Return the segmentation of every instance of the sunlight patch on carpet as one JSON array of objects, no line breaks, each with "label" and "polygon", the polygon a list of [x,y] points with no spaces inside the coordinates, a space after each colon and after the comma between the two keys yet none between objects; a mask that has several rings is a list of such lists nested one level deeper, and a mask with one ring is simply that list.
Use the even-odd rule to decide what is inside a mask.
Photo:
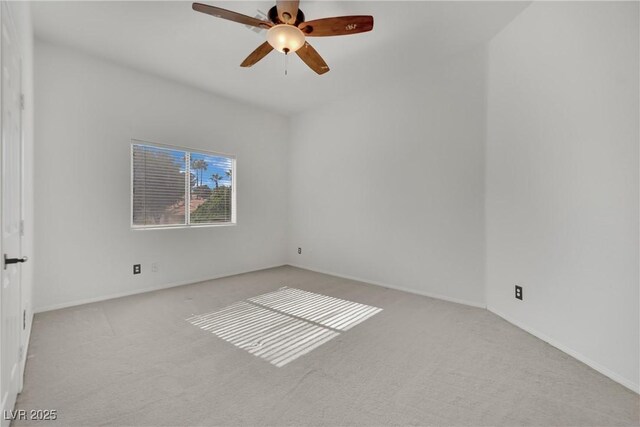
[{"label": "sunlight patch on carpet", "polygon": [[379,308],[293,288],[284,287],[279,290],[238,302],[216,312],[192,316],[186,321],[256,356],[263,358],[276,366],[281,367],[316,348],[381,311]]}]

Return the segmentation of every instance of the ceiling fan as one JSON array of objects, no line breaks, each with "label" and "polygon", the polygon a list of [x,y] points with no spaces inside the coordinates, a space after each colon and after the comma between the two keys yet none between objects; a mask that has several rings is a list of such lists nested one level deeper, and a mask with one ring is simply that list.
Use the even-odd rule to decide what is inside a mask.
[{"label": "ceiling fan", "polygon": [[274,49],[286,54],[294,51],[312,70],[321,75],[329,71],[329,67],[315,49],[306,41],[306,37],[318,37],[348,35],[370,31],[373,29],[373,17],[366,15],[336,17],[305,21],[304,13],[299,9],[299,0],[276,0],[276,6],[271,8],[268,14],[269,21],[263,20],[220,8],[200,3],[193,3],[193,10],[246,25],[267,29],[267,40],[255,50],[241,63],[241,67],[250,67],[258,62]]}]

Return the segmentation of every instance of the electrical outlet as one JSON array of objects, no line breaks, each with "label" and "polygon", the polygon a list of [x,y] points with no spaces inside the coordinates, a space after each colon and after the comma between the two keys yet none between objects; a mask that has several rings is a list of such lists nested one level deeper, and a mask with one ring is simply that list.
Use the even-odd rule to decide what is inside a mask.
[{"label": "electrical outlet", "polygon": [[516,285],[515,286],[515,298],[521,300],[523,300],[523,290],[522,286]]},{"label": "electrical outlet", "polygon": [[133,273],[134,275],[142,273],[141,272],[141,264],[134,264],[133,267]]},{"label": "electrical outlet", "polygon": [[154,273],[159,271],[159,266],[157,262],[155,262],[151,264],[151,271],[154,272]]},{"label": "electrical outlet", "polygon": [[298,247],[298,254],[301,254],[302,252],[302,251],[301,247]]}]

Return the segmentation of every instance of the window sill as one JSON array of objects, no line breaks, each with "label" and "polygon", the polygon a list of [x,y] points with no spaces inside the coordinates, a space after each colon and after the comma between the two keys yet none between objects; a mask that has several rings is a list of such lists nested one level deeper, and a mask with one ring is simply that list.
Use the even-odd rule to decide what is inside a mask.
[{"label": "window sill", "polygon": [[237,223],[221,223],[217,224],[213,223],[211,224],[205,224],[183,225],[177,225],[155,226],[138,226],[140,227],[132,226],[130,230],[137,231],[163,230],[180,229],[208,228],[227,227],[232,227],[237,225]]}]

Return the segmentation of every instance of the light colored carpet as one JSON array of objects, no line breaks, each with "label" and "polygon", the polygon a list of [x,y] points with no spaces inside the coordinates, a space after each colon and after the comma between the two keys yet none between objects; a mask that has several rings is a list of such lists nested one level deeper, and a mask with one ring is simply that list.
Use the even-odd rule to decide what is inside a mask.
[{"label": "light colored carpet", "polygon": [[192,316],[187,320],[195,326],[210,332],[234,345],[268,361],[278,367],[286,365],[381,311],[380,308],[370,306],[293,288],[284,287],[278,290],[242,301],[218,311]]},{"label": "light colored carpet", "polygon": [[[599,426],[640,424],[638,395],[487,311],[294,268],[280,267],[191,285],[39,314],[35,318],[27,365],[24,391],[18,398],[16,409],[57,409],[58,422],[31,422],[35,425],[307,425],[508,425]],[[216,312],[242,301],[275,291],[284,286],[383,309],[280,367],[188,321],[196,315]],[[21,420],[13,425],[30,424]]]}]

